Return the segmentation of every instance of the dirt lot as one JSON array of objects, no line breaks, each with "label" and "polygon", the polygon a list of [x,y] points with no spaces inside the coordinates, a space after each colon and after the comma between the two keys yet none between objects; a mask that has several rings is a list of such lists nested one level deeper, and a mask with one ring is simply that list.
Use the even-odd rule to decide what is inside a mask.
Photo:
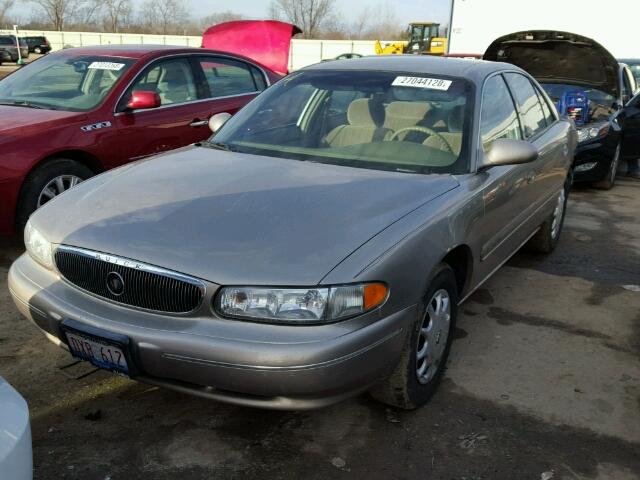
[{"label": "dirt lot", "polygon": [[[7,291],[6,273],[12,260],[21,252],[17,240],[0,246],[0,373],[25,395],[31,407],[36,479],[151,479],[247,478],[282,479],[358,478],[411,479],[598,479],[627,480],[640,478],[640,294],[634,286],[640,285],[640,183],[624,179],[612,192],[581,190],[573,191],[565,230],[557,252],[546,258],[519,253],[463,306],[450,366],[441,389],[428,406],[412,413],[386,408],[365,395],[324,410],[300,413],[262,411],[224,405],[159,389],[101,372],[79,379],[68,378],[59,368],[70,359],[15,312]],[[90,369],[84,365],[72,371],[78,376]]]}]

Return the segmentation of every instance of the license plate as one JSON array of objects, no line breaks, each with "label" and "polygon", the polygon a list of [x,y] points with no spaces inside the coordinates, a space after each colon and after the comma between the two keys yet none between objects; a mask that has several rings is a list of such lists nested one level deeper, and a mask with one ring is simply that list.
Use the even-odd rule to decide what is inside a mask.
[{"label": "license plate", "polygon": [[66,334],[71,354],[76,357],[89,362],[100,368],[117,372],[129,375],[129,367],[123,350],[120,348],[99,338],[74,332],[67,331]]}]

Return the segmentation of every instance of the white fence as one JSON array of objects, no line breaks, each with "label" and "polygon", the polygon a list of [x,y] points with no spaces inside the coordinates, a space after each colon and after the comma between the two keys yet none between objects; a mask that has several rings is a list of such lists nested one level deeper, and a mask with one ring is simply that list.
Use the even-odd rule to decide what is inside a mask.
[{"label": "white fence", "polygon": [[[54,51],[67,47],[73,47],[116,44],[152,44],[200,47],[202,36],[155,35],[119,33],[74,32],[40,31],[20,30],[19,36],[45,36],[50,42]],[[324,40],[303,40],[293,39],[290,55],[290,69],[294,70],[326,59],[330,59],[344,53],[358,53],[364,55],[371,55],[375,54],[374,41]]]}]

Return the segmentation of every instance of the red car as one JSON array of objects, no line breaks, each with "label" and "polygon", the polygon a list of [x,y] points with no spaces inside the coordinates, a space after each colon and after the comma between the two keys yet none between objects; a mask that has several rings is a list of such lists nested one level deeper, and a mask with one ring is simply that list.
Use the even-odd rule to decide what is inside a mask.
[{"label": "red car", "polygon": [[64,50],[41,58],[0,81],[0,234],[10,234],[23,225],[34,210],[77,183],[95,174],[129,162],[209,138],[208,118],[217,113],[226,112],[233,114],[259,93],[283,76],[264,65],[243,56],[204,49],[139,45],[135,46],[107,46]]}]

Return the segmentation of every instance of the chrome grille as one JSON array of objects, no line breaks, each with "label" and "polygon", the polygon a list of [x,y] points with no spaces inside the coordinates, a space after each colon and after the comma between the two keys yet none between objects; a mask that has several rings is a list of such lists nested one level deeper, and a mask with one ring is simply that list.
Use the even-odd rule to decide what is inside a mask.
[{"label": "chrome grille", "polygon": [[[121,304],[154,311],[172,313],[187,313],[193,311],[201,304],[204,293],[204,285],[198,280],[173,272],[119,257],[72,247],[60,246],[55,253],[56,267],[66,280],[84,290],[96,295]],[[117,296],[107,285],[107,277],[115,273],[123,282],[123,292]]]}]

